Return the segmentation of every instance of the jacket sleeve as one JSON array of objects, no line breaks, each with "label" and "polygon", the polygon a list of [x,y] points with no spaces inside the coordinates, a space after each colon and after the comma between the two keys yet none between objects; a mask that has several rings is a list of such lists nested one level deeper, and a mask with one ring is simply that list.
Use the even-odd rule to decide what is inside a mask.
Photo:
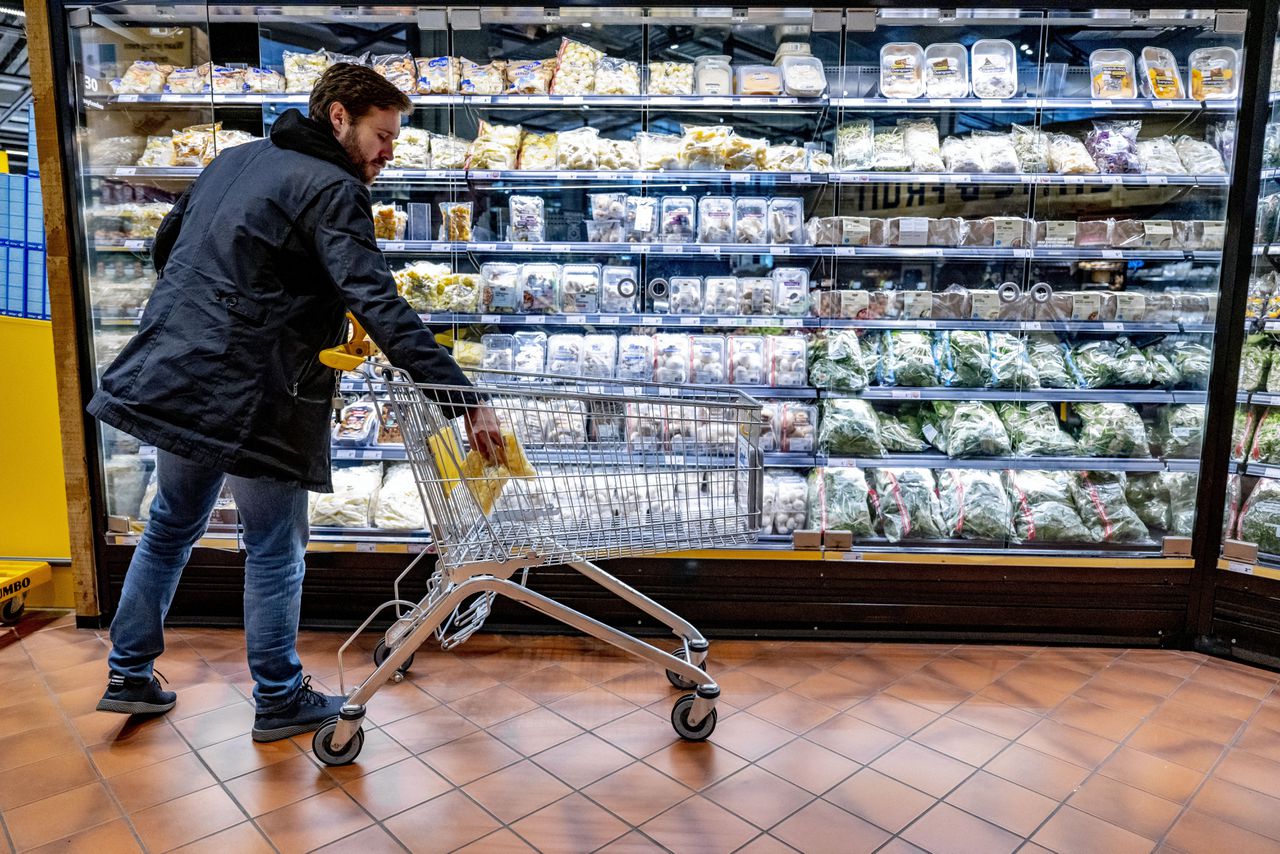
[{"label": "jacket sleeve", "polygon": [[[434,336],[399,293],[384,257],[377,245],[367,189],[349,182],[343,182],[322,193],[311,210],[316,218],[314,233],[315,248],[318,258],[350,310],[361,323],[377,345],[393,364],[407,371],[415,382],[465,387],[471,386],[467,378],[448,352],[436,342]],[[460,399],[470,404],[477,398],[469,393]]]},{"label": "jacket sleeve", "polygon": [[183,192],[159,226],[153,244],[152,258],[154,267],[157,274],[161,274],[180,232],[182,223],[193,184]]}]

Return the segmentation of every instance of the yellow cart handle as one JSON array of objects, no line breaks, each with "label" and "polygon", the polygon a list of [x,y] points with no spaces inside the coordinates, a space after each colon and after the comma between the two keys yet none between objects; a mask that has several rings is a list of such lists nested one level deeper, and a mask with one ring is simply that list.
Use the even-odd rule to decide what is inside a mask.
[{"label": "yellow cart handle", "polygon": [[351,336],[347,342],[338,346],[321,351],[319,360],[324,366],[343,371],[356,371],[373,352],[373,346],[360,322],[348,312],[347,317],[351,325]]}]

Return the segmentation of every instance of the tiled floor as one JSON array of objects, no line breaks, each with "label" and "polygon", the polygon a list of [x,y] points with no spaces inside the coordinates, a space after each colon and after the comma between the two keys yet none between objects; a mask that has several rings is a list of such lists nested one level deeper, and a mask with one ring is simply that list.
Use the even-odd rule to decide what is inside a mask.
[{"label": "tiled floor", "polygon": [[[477,637],[455,653],[421,649],[409,680],[382,689],[370,705],[365,748],[354,766],[324,769],[311,758],[309,736],[261,747],[248,738],[253,712],[240,632],[173,629],[160,667],[180,693],[178,706],[165,717],[140,721],[92,711],[106,678],[104,634],[74,629],[71,618],[37,613],[0,635],[0,815],[10,850],[113,852],[401,851],[696,852],[873,852],[1121,854],[1128,852],[1280,852],[1280,693],[1278,675],[1186,653],[1138,650],[837,643],[713,642],[710,666],[723,688],[719,725],[708,744],[680,743],[667,720],[674,693],[662,675],[595,643],[570,637]],[[299,643],[304,663],[317,680],[335,687],[337,634],[307,632]],[[358,657],[357,677],[369,671],[366,649]]]}]

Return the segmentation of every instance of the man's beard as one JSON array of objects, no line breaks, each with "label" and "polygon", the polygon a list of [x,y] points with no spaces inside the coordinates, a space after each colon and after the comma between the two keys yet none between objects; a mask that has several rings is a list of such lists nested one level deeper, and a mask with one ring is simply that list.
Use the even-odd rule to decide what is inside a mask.
[{"label": "man's beard", "polygon": [[356,140],[356,133],[354,126],[339,135],[337,139],[344,149],[349,159],[361,176],[364,183],[369,187],[373,184],[381,170],[382,166],[366,159],[359,150]]}]

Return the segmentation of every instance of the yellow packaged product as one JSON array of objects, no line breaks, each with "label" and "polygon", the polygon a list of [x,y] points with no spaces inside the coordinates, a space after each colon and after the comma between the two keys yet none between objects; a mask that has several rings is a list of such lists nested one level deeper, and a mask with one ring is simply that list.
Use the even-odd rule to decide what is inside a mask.
[{"label": "yellow packaged product", "polygon": [[724,165],[727,170],[734,171],[757,171],[763,169],[765,161],[765,155],[768,144],[767,140],[763,138],[748,138],[735,133],[730,135],[724,146]]},{"label": "yellow packaged product", "polygon": [[1091,52],[1089,62],[1090,68],[1092,97],[1099,99],[1131,99],[1137,97],[1133,54],[1124,49],[1100,49]]},{"label": "yellow packaged product", "polygon": [[512,126],[496,125],[483,120],[480,124],[478,136],[471,144],[468,151],[466,168],[482,170],[512,170],[516,167],[522,132],[518,125]]},{"label": "yellow packaged product", "polygon": [[1204,48],[1191,52],[1189,59],[1191,97],[1196,100],[1217,100],[1234,99],[1237,94],[1237,71],[1239,64],[1239,55],[1235,49],[1228,47]]},{"label": "yellow packaged product", "polygon": [[439,207],[442,219],[439,231],[438,239],[442,241],[459,242],[469,242],[472,238],[472,215],[473,207],[471,202],[440,202]]},{"label": "yellow packaged product", "polygon": [[565,37],[562,41],[557,54],[557,59],[560,64],[571,63],[579,63],[594,66],[599,60],[605,56],[604,52],[587,44]]},{"label": "yellow packaged product", "polygon": [[522,134],[519,154],[516,168],[520,170],[533,171],[549,171],[556,169],[557,147],[557,134],[553,133],[541,134],[526,132]]},{"label": "yellow packaged product", "polygon": [[[491,512],[496,501],[511,478],[531,478],[537,475],[537,471],[529,462],[515,434],[503,427],[501,433],[507,460],[505,464],[492,465],[476,450],[469,451],[462,463],[460,472],[482,512],[487,515]],[[445,488],[448,493],[452,487],[446,480]]]},{"label": "yellow packaged product", "polygon": [[172,136],[149,136],[147,140],[145,149],[137,161],[136,166],[155,167],[169,167],[174,166],[175,154]]},{"label": "yellow packaged product", "polygon": [[453,356],[457,364],[465,369],[477,369],[482,366],[485,352],[484,342],[463,340],[458,339],[454,343]]},{"label": "yellow packaged product", "polygon": [[1181,99],[1185,96],[1175,57],[1169,50],[1147,45],[1140,53],[1139,62],[1144,92],[1147,97],[1158,99]]},{"label": "yellow packaged product", "polygon": [[500,94],[504,91],[505,69],[506,65],[504,61],[496,60],[484,66],[463,58],[461,62],[461,73],[459,85],[459,93],[467,95],[495,95]]},{"label": "yellow packaged product", "polygon": [[763,170],[775,172],[804,172],[807,168],[807,153],[803,147],[791,145],[770,145],[765,149]]},{"label": "yellow packaged product", "polygon": [[374,204],[372,208],[375,230],[375,238],[381,240],[403,240],[408,219],[407,213],[394,205]]},{"label": "yellow packaged product", "polygon": [[208,63],[200,68],[174,68],[167,76],[164,86],[164,92],[172,94],[198,94],[206,91]]},{"label": "yellow packaged product", "polygon": [[173,162],[174,166],[203,166],[208,164],[216,153],[215,142],[215,133],[221,130],[221,123],[191,126],[179,131],[173,131],[172,140],[174,153]]},{"label": "yellow packaged product", "polygon": [[692,170],[719,170],[724,168],[732,128],[725,125],[685,125],[683,129],[683,135],[679,154],[680,168]]},{"label": "yellow packaged product", "polygon": [[173,67],[148,61],[134,61],[121,78],[109,82],[115,94],[159,94],[164,92],[166,80]]},{"label": "yellow packaged product", "polygon": [[509,62],[505,70],[508,94],[543,95],[549,94],[552,80],[557,64],[555,58],[540,60],[521,60]]},{"label": "yellow packaged product", "polygon": [[309,93],[330,64],[330,57],[323,51],[312,53],[303,53],[284,51],[283,58],[285,77],[285,91],[292,93]]},{"label": "yellow packaged product", "polygon": [[390,82],[403,93],[412,94],[417,92],[418,81],[417,68],[415,61],[409,53],[376,56],[372,58],[372,66],[374,70]]},{"label": "yellow packaged product", "polygon": [[694,64],[685,62],[658,62],[649,64],[649,72],[648,95],[692,95],[694,86]]}]

